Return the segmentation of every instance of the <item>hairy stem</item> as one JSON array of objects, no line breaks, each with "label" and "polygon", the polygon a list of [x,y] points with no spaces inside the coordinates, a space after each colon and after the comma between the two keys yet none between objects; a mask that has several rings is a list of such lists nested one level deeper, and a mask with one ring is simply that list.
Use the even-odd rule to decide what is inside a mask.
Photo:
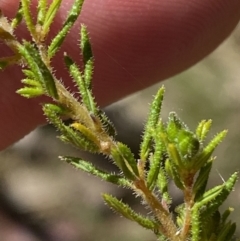
[{"label": "hairy stem", "polygon": [[141,190],[143,199],[145,200],[159,221],[161,225],[159,228],[162,233],[163,234],[172,241],[180,241],[180,237],[178,235],[178,231],[176,226],[174,222],[173,221],[171,213],[168,212],[163,206],[157,198],[154,193],[153,193],[148,189],[144,180],[138,180],[134,182],[135,187],[137,190]]}]

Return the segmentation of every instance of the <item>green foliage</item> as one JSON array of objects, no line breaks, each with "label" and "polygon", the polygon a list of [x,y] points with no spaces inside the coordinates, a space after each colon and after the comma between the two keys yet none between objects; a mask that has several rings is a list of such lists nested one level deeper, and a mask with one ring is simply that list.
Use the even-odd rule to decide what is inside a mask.
[{"label": "green foliage", "polygon": [[[59,32],[53,39],[51,43],[48,47],[48,54],[49,58],[52,58],[56,53],[59,49],[65,39],[66,36],[77,19],[81,11],[82,5],[84,1],[85,0],[75,0],[70,11],[69,12],[67,18],[64,23],[61,30]],[[47,32],[43,32],[43,34],[45,37],[48,32],[47,30]],[[55,2],[62,2],[59,0],[55,0],[52,4]],[[56,15],[55,14],[55,9],[52,11],[52,14]],[[58,6],[58,4],[54,4],[56,9]],[[50,16],[51,20],[53,19],[51,15]],[[50,26],[52,21],[48,24]]]},{"label": "green foliage", "polygon": [[[232,209],[227,210],[221,214],[219,210],[220,207],[232,191],[237,180],[237,173],[232,174],[228,180],[222,184],[207,190],[206,188],[214,159],[212,155],[216,148],[224,138],[227,131],[219,132],[206,146],[204,142],[212,124],[212,120],[204,120],[199,123],[195,131],[191,131],[178,117],[176,113],[170,113],[168,121],[164,123],[161,118],[161,110],[165,90],[163,86],[157,93],[151,105],[148,119],[145,125],[138,158],[136,158],[128,146],[115,140],[116,132],[113,125],[102,110],[97,106],[91,87],[94,63],[92,51],[86,26],[81,25],[80,38],[80,51],[83,58],[83,66],[79,66],[65,53],[63,60],[71,77],[76,85],[81,96],[81,101],[74,97],[59,79],[55,77],[51,60],[61,46],[67,34],[80,14],[83,0],[75,0],[61,29],[48,45],[46,41],[53,22],[61,5],[62,0],[53,0],[49,6],[46,0],[38,0],[36,23],[30,11],[31,0],[22,0],[15,18],[9,22],[1,13],[0,18],[0,38],[13,52],[13,56],[0,58],[0,67],[3,69],[12,64],[20,64],[25,77],[22,81],[23,87],[16,92],[27,99],[45,95],[52,98],[53,103],[43,103],[43,111],[48,119],[59,131],[61,140],[88,152],[103,154],[110,159],[119,168],[119,173],[110,173],[96,167],[92,164],[76,157],[60,157],[60,159],[69,163],[78,169],[100,178],[105,181],[127,188],[142,198],[143,204],[151,210],[151,214],[145,217],[137,213],[122,201],[108,194],[104,194],[103,198],[108,206],[121,215],[145,228],[153,231],[160,240],[183,241],[223,241],[236,240],[235,235],[236,225],[228,220]],[[168,186],[170,179],[182,192],[185,201],[174,212],[176,219],[169,209],[173,199],[168,190]],[[14,31],[22,20],[23,19],[32,37],[32,41],[21,40],[21,42],[15,38]],[[65,124],[62,118],[70,118],[73,123]]]},{"label": "green foliage", "polygon": [[150,113],[146,124],[140,149],[140,157],[142,161],[146,161],[148,157],[151,150],[151,146],[152,136],[154,135],[154,131],[159,120],[161,109],[163,98],[165,90],[163,86],[162,88],[160,88],[153,101],[150,107]]},{"label": "green foliage", "polygon": [[102,194],[103,198],[107,205],[109,206],[115,211],[121,214],[128,219],[136,222],[143,227],[150,230],[155,231],[155,230],[158,225],[155,221],[138,214],[134,211],[126,204],[114,197],[108,194]]},{"label": "green foliage", "polygon": [[[38,90],[45,90],[45,93],[55,99],[58,99],[58,95],[54,79],[54,77],[42,59],[39,52],[38,51],[32,44],[26,41],[24,41],[22,45],[19,45],[19,52],[28,65],[29,66],[29,70],[33,73],[34,77],[35,77],[33,81],[38,81],[39,85],[32,85],[32,88]],[[25,88],[30,88],[28,87],[28,83],[27,86],[22,89],[19,90],[23,92]],[[40,84],[42,89],[38,88]],[[31,94],[29,94],[29,97],[31,97]]]},{"label": "green foliage", "polygon": [[77,169],[79,169],[85,172],[100,178],[105,181],[115,184],[119,186],[126,187],[130,187],[131,185],[125,178],[118,174],[110,173],[107,172],[96,167],[92,164],[79,158],[78,158],[63,156],[64,157],[60,157],[60,159],[69,163],[75,167]]}]

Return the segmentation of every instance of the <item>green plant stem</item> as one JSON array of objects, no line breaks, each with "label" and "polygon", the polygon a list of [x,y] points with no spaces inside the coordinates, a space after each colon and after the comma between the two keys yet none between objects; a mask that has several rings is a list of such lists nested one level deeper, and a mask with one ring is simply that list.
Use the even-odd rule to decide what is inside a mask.
[{"label": "green plant stem", "polygon": [[141,191],[142,192],[142,196],[153,212],[160,223],[159,231],[172,241],[180,241],[180,237],[177,235],[178,231],[176,226],[173,221],[171,213],[163,207],[163,206],[159,201],[155,195],[147,188],[146,183],[144,180],[139,179],[134,182],[136,189]]},{"label": "green plant stem", "polygon": [[181,240],[186,240],[188,235],[189,235],[189,232],[191,224],[191,208],[193,207],[194,203],[194,196],[192,190],[192,188],[194,180],[194,175],[190,175],[186,178],[185,183],[185,189],[183,190],[185,207],[185,214],[183,227],[180,236],[181,236]]},{"label": "green plant stem", "polygon": [[181,240],[186,240],[187,235],[188,236],[191,223],[191,209],[194,204],[192,196],[192,188],[187,188],[184,192],[185,209],[185,213],[184,224],[181,233]]}]

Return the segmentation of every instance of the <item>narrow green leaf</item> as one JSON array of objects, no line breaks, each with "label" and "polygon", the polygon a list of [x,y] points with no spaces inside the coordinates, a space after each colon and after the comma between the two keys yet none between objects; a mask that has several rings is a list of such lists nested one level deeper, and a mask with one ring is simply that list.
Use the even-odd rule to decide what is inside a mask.
[{"label": "narrow green leaf", "polygon": [[54,98],[54,99],[58,99],[58,95],[57,90],[55,85],[55,81],[53,76],[49,69],[47,67],[42,60],[37,49],[31,44],[30,43],[25,41],[24,45],[20,45],[18,46],[20,54],[24,57],[27,62],[30,69],[34,75],[35,79],[41,83],[44,87],[48,95]]},{"label": "narrow green leaf", "polygon": [[221,132],[216,135],[204,149],[204,151],[209,153],[211,152],[222,142],[225,137],[227,133],[227,130],[225,130]]},{"label": "narrow green leaf", "polygon": [[102,179],[107,182],[109,182],[115,184],[119,186],[125,187],[129,187],[130,185],[130,183],[123,177],[122,176],[110,173],[108,173],[96,167],[91,163],[83,160],[79,158],[70,157],[66,156],[61,156],[60,159],[69,163],[72,165],[77,169],[79,169],[90,174],[98,177]]},{"label": "narrow green leaf", "polygon": [[29,31],[32,36],[35,36],[36,34],[35,26],[33,22],[33,18],[31,14],[31,12],[32,12],[30,8],[31,4],[31,0],[21,0],[22,6],[22,12],[24,19],[24,20]]},{"label": "narrow green leaf", "polygon": [[142,216],[143,215],[138,214],[134,211],[126,204],[114,197],[108,194],[104,194],[102,195],[104,200],[107,204],[111,208],[119,213],[129,220],[137,222],[138,224],[147,229],[153,230],[154,231],[157,225],[154,221]]},{"label": "narrow green leaf", "polygon": [[116,130],[113,124],[106,115],[101,109],[98,109],[97,114],[97,115],[101,121],[103,127],[107,134],[113,137],[115,137],[117,134]]},{"label": "narrow green leaf", "polygon": [[[18,46],[20,54],[22,55],[28,64],[28,66],[33,74],[34,74],[34,78],[41,83],[44,84],[43,82],[43,78],[40,72],[37,64],[34,59],[29,52],[26,46],[26,42],[24,45],[20,45]],[[27,44],[30,45],[30,43]]]},{"label": "narrow green leaf", "polygon": [[96,114],[97,110],[96,104],[91,90],[86,84],[81,72],[78,67],[73,61],[70,57],[65,54],[64,59],[67,66],[70,74],[77,85],[80,93],[81,95],[82,101],[89,111],[95,114]]},{"label": "narrow green leaf", "polygon": [[44,94],[44,90],[42,88],[41,84],[37,81],[33,79],[25,79],[21,80],[21,82],[29,87],[31,86],[34,87],[40,88],[43,92]]},{"label": "narrow green leaf", "polygon": [[64,115],[67,111],[66,109],[60,106],[53,104],[44,104],[43,107],[43,111],[46,116],[53,125],[59,130],[64,130],[64,124],[61,119],[60,116]]},{"label": "narrow green leaf", "polygon": [[43,83],[46,90],[49,95],[50,96],[56,99],[58,99],[58,95],[55,83],[55,80],[52,74],[43,61],[40,56],[37,49],[35,48],[30,44],[29,45],[26,41],[26,46],[25,44],[26,49],[29,53],[33,59],[36,63],[38,67],[38,69],[40,80]]},{"label": "narrow green leaf", "polygon": [[203,150],[201,154],[198,157],[195,162],[194,167],[197,169],[201,168],[204,164],[208,161],[216,147],[220,144],[225,137],[227,133],[227,130],[224,130],[216,135]]},{"label": "narrow green leaf", "polygon": [[85,0],[75,0],[70,11],[69,12],[66,20],[61,30],[53,39],[51,43],[48,48],[48,57],[51,58],[55,55],[58,50],[65,39],[66,36],[69,31],[78,17],[81,11],[82,5],[84,1]]},{"label": "narrow green leaf", "polygon": [[224,238],[224,241],[227,241],[232,240],[232,239],[235,234],[237,228],[236,223],[232,223],[231,227],[228,229],[228,233],[227,231],[226,234]]},{"label": "narrow green leaf", "polygon": [[140,146],[140,159],[145,162],[148,157],[151,147],[152,136],[156,126],[159,120],[160,116],[160,115],[165,89],[164,87],[161,87],[154,98],[154,99],[150,107],[150,111],[149,116],[147,122],[145,126],[144,134],[143,135],[142,142]]},{"label": "narrow green leaf", "polygon": [[34,73],[30,70],[28,69],[22,69],[22,71],[26,77],[28,79],[32,79],[32,81],[35,77]]},{"label": "narrow green leaf", "polygon": [[168,159],[165,162],[165,169],[168,174],[173,180],[175,184],[179,189],[184,190],[184,186],[180,178],[179,173],[175,165]]},{"label": "narrow green leaf", "polygon": [[22,2],[19,2],[19,6],[16,14],[14,18],[11,23],[11,26],[14,30],[21,22],[23,17]]},{"label": "narrow green leaf", "polygon": [[182,228],[184,224],[185,213],[184,210],[185,212],[185,207],[183,203],[179,205],[174,209],[176,210],[174,210],[177,215],[176,216],[176,221],[179,228]]},{"label": "narrow green leaf", "polygon": [[[37,23],[42,26],[45,20],[47,11],[47,0],[39,0],[38,3],[38,12],[37,19]],[[53,5],[53,2],[52,3]],[[49,8],[50,10],[50,7]]]},{"label": "narrow green leaf", "polygon": [[207,191],[203,194],[201,199],[197,202],[196,201],[195,205],[200,207],[202,206],[206,206],[209,203],[213,201],[221,192],[223,189],[223,185],[219,185]]},{"label": "narrow green leaf", "polygon": [[191,223],[191,241],[202,241],[201,236],[201,232],[202,228],[201,223],[201,214],[199,210],[199,208],[195,208],[193,209],[192,210],[192,214],[191,218],[192,216]]},{"label": "narrow green leaf", "polygon": [[44,114],[45,112],[47,116],[53,116],[50,118],[57,116],[57,117],[63,115],[64,115],[69,111],[65,110],[67,109],[63,107],[58,105],[52,104],[44,104],[43,108],[44,110]]},{"label": "narrow green leaf", "polygon": [[[122,152],[120,151],[118,147],[119,143],[117,143],[116,146],[111,148],[111,155],[114,162],[119,168],[123,173],[125,177],[126,177],[130,180],[136,180],[136,178],[135,173],[134,173],[132,168],[127,162],[124,157]],[[122,143],[121,145],[123,145]]]},{"label": "narrow green leaf", "polygon": [[150,168],[147,174],[147,187],[152,191],[154,189],[158,176],[160,168],[160,161],[161,161],[160,159],[152,158],[152,160],[150,162]]},{"label": "narrow green leaf", "polygon": [[232,223],[229,221],[220,231],[219,235],[217,237],[217,241],[227,241],[231,240],[234,234],[235,234],[236,228],[236,223]]},{"label": "narrow green leaf", "polygon": [[134,173],[137,176],[139,176],[138,168],[137,166],[137,162],[135,158],[134,159],[134,155],[131,151],[129,147],[124,144],[120,142],[117,142],[117,147],[118,151],[124,160],[124,161],[128,167],[130,171]]},{"label": "narrow green leaf", "polygon": [[85,64],[87,64],[90,60],[91,62],[92,56],[93,58],[91,46],[87,30],[86,26],[82,24],[81,27],[80,47],[83,58],[84,65]]},{"label": "narrow green leaf", "polygon": [[238,178],[238,172],[234,172],[230,177],[223,185],[222,183],[222,189],[220,193],[219,193],[215,199],[208,203],[208,205],[205,214],[207,216],[209,216],[217,210],[223,203],[227,198],[233,189],[236,182]]},{"label": "narrow green leaf", "polygon": [[212,120],[202,120],[197,127],[196,132],[196,134],[199,140],[203,141],[206,137],[210,129],[212,124]]},{"label": "narrow green leaf", "polygon": [[53,0],[50,5],[46,12],[46,0],[41,0],[40,4],[39,2],[39,6],[41,10],[42,11],[39,11],[38,17],[38,21],[42,22],[43,20],[42,31],[42,32],[45,37],[48,33],[50,29],[50,27],[59,9],[62,2],[62,0]]},{"label": "narrow green leaf", "polygon": [[222,215],[221,220],[221,225],[224,226],[226,222],[226,221],[229,216],[233,211],[234,209],[229,207],[226,211],[225,209],[225,211]]},{"label": "narrow green leaf", "polygon": [[218,232],[219,228],[219,227],[221,216],[219,211],[218,210],[212,214],[209,218],[205,218],[205,217],[203,214],[201,217],[202,228],[201,232],[202,240],[209,240],[212,236],[212,234],[215,234],[215,237]]},{"label": "narrow green leaf", "polygon": [[94,63],[93,59],[92,58],[90,59],[85,63],[84,70],[84,78],[85,84],[88,89],[91,89],[91,84],[93,75]]},{"label": "narrow green leaf", "polygon": [[56,53],[60,48],[65,39],[66,36],[72,26],[72,23],[67,23],[67,24],[63,26],[63,27],[54,38],[51,42],[48,48],[48,56],[50,60]]},{"label": "narrow green leaf", "polygon": [[72,127],[83,135],[90,141],[94,143],[99,146],[99,144],[100,144],[98,139],[95,133],[91,130],[86,127],[82,124],[77,122],[74,122],[74,123],[70,125]]},{"label": "narrow green leaf", "polygon": [[206,207],[201,211],[205,219],[210,216],[215,212],[216,212],[229,195],[233,189],[234,186],[237,180],[238,173],[236,172],[232,174],[230,178],[223,184],[215,187],[206,192],[199,201],[194,204],[193,209],[199,209],[199,211],[202,207]]},{"label": "narrow green leaf", "polygon": [[175,145],[171,143],[170,142],[167,146],[167,151],[171,161],[173,162],[176,167],[185,168],[185,165],[181,158],[181,157]]},{"label": "narrow green leaf", "polygon": [[156,131],[156,135],[154,136],[155,142],[155,147],[153,156],[150,159],[150,168],[147,175],[147,187],[151,190],[153,190],[156,184],[158,177],[160,169],[161,162],[163,158],[163,144],[161,140],[160,135],[158,135],[158,131]]},{"label": "narrow green leaf", "polygon": [[198,176],[195,182],[193,187],[193,191],[192,191],[195,196],[195,201],[197,201],[201,198],[205,191],[207,184],[209,176],[212,166],[212,161],[209,161],[208,163],[201,168],[198,174]]},{"label": "narrow green leaf", "polygon": [[33,87],[26,87],[22,88],[16,91],[16,93],[17,93],[22,96],[26,98],[32,98],[40,96],[44,94],[44,90],[40,87],[41,88]]},{"label": "narrow green leaf", "polygon": [[[172,202],[172,201],[168,191],[168,187],[169,181],[165,170],[161,165],[159,172],[157,182],[157,186],[159,189],[162,196],[162,198],[169,206]],[[181,185],[182,187],[182,184]]]}]

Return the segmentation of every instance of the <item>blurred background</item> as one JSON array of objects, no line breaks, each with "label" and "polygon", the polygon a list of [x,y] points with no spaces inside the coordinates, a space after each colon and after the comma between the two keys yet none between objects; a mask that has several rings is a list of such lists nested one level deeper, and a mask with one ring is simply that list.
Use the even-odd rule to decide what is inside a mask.
[{"label": "blurred background", "polygon": [[[81,157],[90,160],[100,167],[111,170],[115,168],[101,157],[90,156],[62,143],[56,138],[57,134],[51,126],[45,126],[37,129],[17,143],[0,153],[0,241],[103,241],[107,240],[122,241],[152,241],[156,240],[155,236],[149,231],[143,229],[136,224],[120,217],[108,209],[101,198],[100,193],[110,193],[129,203],[136,211],[147,213],[144,209],[130,192],[104,182],[74,169],[69,165],[58,160],[58,155],[68,155]],[[166,121],[169,111],[176,111],[180,117],[193,130],[201,119],[213,119],[213,127],[209,135],[213,137],[215,133],[225,129],[229,130],[227,137],[214,154],[218,157],[212,171],[209,186],[220,184],[240,167],[240,26],[230,38],[226,41],[213,53],[203,61],[185,72],[150,88],[128,97],[106,108],[107,113],[116,126],[119,134],[118,139],[126,143],[137,153],[144,122],[146,118],[152,97],[163,83],[167,89],[162,114]],[[239,217],[240,211],[240,185],[238,182],[235,189],[224,208],[231,206],[235,209],[231,216],[232,220],[236,221],[238,226],[238,236],[240,236],[240,221]],[[176,202],[180,198],[178,189],[173,189]]]}]

